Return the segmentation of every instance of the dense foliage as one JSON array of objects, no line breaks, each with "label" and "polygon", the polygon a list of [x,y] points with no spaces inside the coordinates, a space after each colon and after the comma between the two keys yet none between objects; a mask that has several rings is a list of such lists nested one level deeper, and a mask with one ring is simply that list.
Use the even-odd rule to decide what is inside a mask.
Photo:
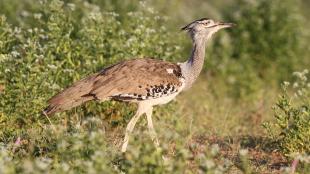
[{"label": "dense foliage", "polygon": [[[276,122],[265,124],[269,134],[277,143],[284,152],[289,155],[295,153],[306,154],[310,153],[310,113],[310,92],[309,71],[305,70],[302,72],[295,72],[294,75],[296,79],[291,86],[289,82],[284,82],[283,87],[283,93],[278,100],[276,105],[274,107],[275,114],[274,117]],[[290,88],[293,88],[294,93],[291,95],[289,92]]]},{"label": "dense foliage", "polygon": [[226,84],[231,86],[228,93],[237,98],[242,98],[252,97],[268,83],[271,85],[277,85],[284,80],[288,79],[291,73],[309,63],[305,57],[309,54],[304,50],[307,32],[302,27],[304,20],[302,14],[298,12],[299,8],[298,1],[290,0],[272,0],[261,0],[255,1],[239,0],[224,11],[223,16],[225,20],[234,22],[238,25],[233,29],[228,31],[230,38],[219,40],[215,43],[214,50],[210,56],[215,58],[211,59],[212,64],[211,69],[218,68],[214,70],[221,73],[226,79]]}]

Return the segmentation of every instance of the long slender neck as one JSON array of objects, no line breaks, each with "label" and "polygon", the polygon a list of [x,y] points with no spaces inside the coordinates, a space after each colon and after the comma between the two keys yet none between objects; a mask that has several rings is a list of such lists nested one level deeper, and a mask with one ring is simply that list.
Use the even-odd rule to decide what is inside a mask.
[{"label": "long slender neck", "polygon": [[202,69],[204,64],[205,50],[207,39],[206,39],[202,37],[193,37],[193,46],[190,58],[189,57],[188,61],[183,64],[183,75],[185,76],[186,82],[186,87],[184,88],[189,88],[195,81],[199,75]]}]

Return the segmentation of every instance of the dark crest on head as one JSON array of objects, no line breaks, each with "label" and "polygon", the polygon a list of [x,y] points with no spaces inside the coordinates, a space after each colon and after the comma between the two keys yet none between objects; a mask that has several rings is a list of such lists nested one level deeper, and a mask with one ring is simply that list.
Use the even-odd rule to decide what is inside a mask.
[{"label": "dark crest on head", "polygon": [[208,18],[203,18],[196,20],[185,26],[180,29],[185,31],[191,29],[189,27],[194,23],[201,21],[208,20],[210,19]]}]

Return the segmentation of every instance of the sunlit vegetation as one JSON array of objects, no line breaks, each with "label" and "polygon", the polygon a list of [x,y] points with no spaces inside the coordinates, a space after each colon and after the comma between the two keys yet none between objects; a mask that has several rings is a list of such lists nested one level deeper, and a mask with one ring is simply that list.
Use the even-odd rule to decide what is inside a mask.
[{"label": "sunlit vegetation", "polygon": [[[310,6],[308,2],[292,0],[277,0],[199,1],[157,0],[153,1],[93,0],[40,0],[0,0],[0,173],[193,173],[257,173],[290,172],[292,159],[299,160],[296,170],[301,173],[310,173],[310,129],[309,36],[308,29],[309,21],[305,20]],[[205,68],[199,79],[192,88],[167,105],[156,108],[154,114],[154,124],[160,140],[161,149],[156,149],[147,133],[146,120],[141,119],[133,134],[126,154],[120,154],[120,146],[124,133],[125,126],[134,113],[136,106],[113,101],[102,103],[92,102],[65,112],[57,114],[47,119],[41,112],[49,98],[75,81],[102,68],[122,60],[140,57],[153,57],[174,62],[184,61],[189,55],[191,43],[185,33],[179,31],[181,26],[197,18],[208,17],[238,24],[236,28],[218,33],[208,45]]]}]

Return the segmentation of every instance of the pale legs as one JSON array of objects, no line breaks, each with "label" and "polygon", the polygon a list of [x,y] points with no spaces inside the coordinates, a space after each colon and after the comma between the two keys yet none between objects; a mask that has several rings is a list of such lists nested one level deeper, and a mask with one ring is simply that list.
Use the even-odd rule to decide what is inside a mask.
[{"label": "pale legs", "polygon": [[[153,125],[152,118],[152,114],[153,108],[151,107],[145,112],[147,117],[147,121],[149,132],[150,135],[152,140],[155,145],[155,146],[157,149],[158,151],[159,147],[159,140],[158,140],[156,132]],[[165,162],[168,161],[168,157],[167,159],[163,154],[162,158]]]},{"label": "pale legs", "polygon": [[129,134],[132,133],[133,130],[138,120],[144,112],[142,112],[142,107],[139,105],[136,113],[132,118],[128,124],[126,128],[125,135],[121,151],[124,152],[126,152],[129,139]]},{"label": "pale legs", "polygon": [[159,145],[159,142],[156,135],[153,124],[151,116],[152,116],[152,106],[146,104],[140,103],[139,102],[138,108],[136,113],[132,118],[128,124],[126,128],[125,136],[122,147],[121,151],[124,152],[126,152],[128,143],[129,141],[129,137],[133,130],[139,118],[145,113],[146,113],[148,126],[150,136],[156,147],[160,146]]},{"label": "pale legs", "polygon": [[151,107],[146,111],[147,121],[148,127],[150,136],[156,147],[157,148],[159,147],[159,143],[156,132],[153,125],[152,118],[152,114],[153,108]]}]

